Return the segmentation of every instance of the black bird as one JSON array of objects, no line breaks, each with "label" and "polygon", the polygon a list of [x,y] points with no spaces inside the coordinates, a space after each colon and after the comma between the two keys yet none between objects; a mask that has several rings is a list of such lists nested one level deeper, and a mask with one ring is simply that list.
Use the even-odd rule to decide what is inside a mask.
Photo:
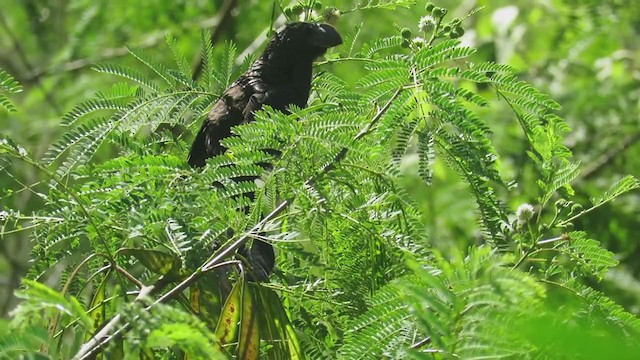
[{"label": "black bird", "polygon": [[[223,153],[226,149],[220,144],[221,140],[231,135],[231,128],[254,120],[254,112],[267,105],[276,110],[286,112],[291,104],[301,108],[306,108],[311,86],[313,60],[324,54],[328,49],[342,43],[341,37],[333,26],[326,24],[296,22],[288,24],[278,31],[260,56],[244,74],[229,87],[215,104],[205,120],[192,145],[188,158],[189,165],[193,167],[204,167],[207,158]],[[243,252],[250,262],[256,279],[265,280],[273,268],[275,261],[273,249],[270,244],[262,241],[254,241],[249,253]]]}]

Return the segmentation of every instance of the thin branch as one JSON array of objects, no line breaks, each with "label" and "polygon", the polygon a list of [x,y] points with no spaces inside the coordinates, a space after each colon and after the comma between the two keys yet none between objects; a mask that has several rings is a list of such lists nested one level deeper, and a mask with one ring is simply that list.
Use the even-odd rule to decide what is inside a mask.
[{"label": "thin branch", "polygon": [[593,162],[582,172],[581,177],[585,179],[591,178],[608,165],[610,165],[613,160],[632,146],[640,140],[640,132],[628,136],[625,138],[616,146],[610,149]]},{"label": "thin branch", "polygon": [[553,238],[552,239],[538,240],[529,248],[527,249],[521,257],[515,264],[511,269],[512,270],[516,269],[522,264],[533,254],[540,250],[536,246],[551,243],[557,241],[564,240],[568,240],[569,238],[567,234],[564,234],[559,237]]},{"label": "thin branch", "polygon": [[358,310],[358,308],[346,302],[333,301],[329,299],[309,294],[308,292],[313,290],[302,290],[302,292],[297,292],[293,290],[291,286],[284,286],[272,283],[262,283],[258,286],[281,292],[291,294],[295,296],[300,296],[300,298],[306,298],[322,302],[336,306],[339,306],[343,308],[348,308],[352,310]]},{"label": "thin branch", "polygon": [[343,57],[345,58],[329,59],[325,60],[314,63],[314,65],[318,66],[335,63],[346,62],[366,62],[375,63],[378,61],[376,60],[367,58],[349,57]]},{"label": "thin branch", "polygon": [[[235,64],[236,66],[240,66],[243,62],[246,57],[253,53],[262,46],[262,44],[268,40],[268,34],[272,27],[270,27],[262,31],[261,34],[247,47],[236,57]],[[273,22],[279,26],[284,23],[286,19],[284,15],[281,15]]]},{"label": "thin branch", "polygon": [[566,240],[569,238],[564,234],[561,236],[549,239],[541,240],[537,242],[537,245],[541,245],[545,244],[550,243],[561,240]]},{"label": "thin branch", "polygon": [[539,279],[540,282],[556,286],[566,290],[581,298],[584,298],[584,296],[579,292],[563,284],[549,280],[545,279]]},{"label": "thin branch", "polygon": [[[124,56],[129,53],[126,47],[107,48],[101,53],[94,57],[84,58],[72,60],[68,62],[44,68],[30,70],[30,74],[21,81],[25,82],[36,81],[41,77],[66,72],[80,70],[84,68],[92,66],[96,63],[101,61],[108,60]],[[134,46],[141,49],[153,47],[163,42],[167,35],[172,32],[168,30],[163,30],[150,33],[142,37],[144,39]],[[211,28],[218,26],[220,19],[218,15],[213,16],[196,23],[195,26],[201,29]],[[192,27],[194,24],[193,22],[186,22],[179,25],[179,29],[186,29]]]},{"label": "thin branch", "polygon": [[418,349],[426,345],[431,343],[431,337],[426,337],[426,338],[411,345],[411,348],[414,349]]}]

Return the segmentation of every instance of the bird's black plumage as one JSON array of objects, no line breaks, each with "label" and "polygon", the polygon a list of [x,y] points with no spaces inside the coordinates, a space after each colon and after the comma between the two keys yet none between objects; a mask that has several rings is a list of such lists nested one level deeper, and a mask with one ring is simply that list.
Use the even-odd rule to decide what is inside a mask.
[{"label": "bird's black plumage", "polygon": [[[203,167],[207,159],[226,151],[219,141],[231,135],[231,128],[237,125],[253,121],[255,111],[266,105],[286,113],[290,104],[302,108],[306,107],[311,87],[312,65],[314,59],[324,54],[328,48],[336,46],[342,43],[340,35],[331,25],[302,22],[288,24],[278,31],[259,58],[253,63],[251,67],[228,88],[214,105],[196,136],[189,153],[188,162],[192,167]],[[275,259],[272,246],[261,241],[255,241],[249,253],[245,254],[251,262],[256,278],[265,279],[273,268]]]}]

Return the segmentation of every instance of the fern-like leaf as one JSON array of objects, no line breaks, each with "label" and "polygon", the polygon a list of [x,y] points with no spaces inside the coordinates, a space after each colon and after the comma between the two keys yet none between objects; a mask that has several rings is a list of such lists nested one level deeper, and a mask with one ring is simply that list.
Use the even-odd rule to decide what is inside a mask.
[{"label": "fern-like leaf", "polygon": [[2,108],[9,112],[15,112],[16,110],[15,106],[3,92],[13,94],[20,92],[22,88],[18,82],[9,74],[0,68],[0,108]]},{"label": "fern-like leaf", "polygon": [[168,68],[154,59],[149,56],[141,49],[133,47],[128,47],[127,49],[132,56],[145,65],[154,72],[170,86],[174,83],[169,79],[170,77],[168,74]]},{"label": "fern-like leaf", "polygon": [[213,52],[213,45],[211,42],[211,34],[207,31],[201,31],[200,49],[200,53],[202,60],[202,73],[200,78],[200,82],[203,88],[207,91],[212,91],[215,79],[214,75]]},{"label": "fern-like leaf", "polygon": [[230,85],[233,74],[235,59],[237,48],[234,42],[227,42],[225,45],[225,49],[224,56],[220,60],[216,69],[213,69],[212,76],[216,80],[217,84],[217,90],[218,88],[220,93]]},{"label": "fern-like leaf", "polygon": [[577,268],[585,275],[591,275],[601,280],[608,269],[617,265],[618,263],[613,253],[603,248],[598,241],[587,238],[587,233],[580,231],[574,231],[569,234],[569,241],[562,246],[560,251],[567,253],[576,264]]},{"label": "fern-like leaf", "polygon": [[25,279],[24,282],[27,288],[16,293],[16,295],[24,300],[14,312],[14,318],[19,318],[14,321],[21,323],[28,323],[27,318],[33,316],[38,316],[37,313],[42,310],[52,310],[66,315],[77,321],[87,329],[91,329],[92,320],[77,299],[73,297],[67,298],[62,294],[42,284],[35,281]]},{"label": "fern-like leaf", "polygon": [[599,206],[613,200],[619,196],[627,192],[640,188],[640,180],[631,175],[627,175],[611,186],[612,187],[608,190],[598,198],[592,198],[591,201],[594,206]]},{"label": "fern-like leaf", "polygon": [[179,47],[180,46],[176,39],[170,34],[166,35],[165,40],[170,50],[173,55],[175,63],[176,63],[178,72],[180,76],[186,79],[191,79],[192,76],[190,64],[186,57],[182,51]]},{"label": "fern-like leaf", "polygon": [[115,75],[130,80],[134,81],[154,91],[158,91],[159,89],[157,85],[149,78],[141,73],[133,69],[126,67],[118,65],[107,63],[100,63],[102,64],[97,64],[92,68],[99,72]]},{"label": "fern-like leaf", "polygon": [[447,39],[433,46],[421,48],[414,57],[414,62],[419,70],[426,69],[447,61],[458,59],[465,58],[474,53],[476,49],[465,47],[460,47],[460,41],[456,39]]},{"label": "fern-like leaf", "polygon": [[393,10],[399,7],[409,8],[416,3],[416,0],[364,0],[359,2],[357,6],[349,12],[364,10],[377,9],[384,9]]}]

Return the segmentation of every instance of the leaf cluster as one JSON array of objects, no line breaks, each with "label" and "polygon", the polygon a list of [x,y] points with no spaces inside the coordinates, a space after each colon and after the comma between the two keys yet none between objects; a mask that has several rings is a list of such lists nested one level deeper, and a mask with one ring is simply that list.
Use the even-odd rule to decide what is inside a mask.
[{"label": "leaf cluster", "polygon": [[[203,170],[189,168],[184,160],[190,133],[206,115],[209,106],[240,70],[234,67],[235,46],[229,43],[219,64],[213,62],[213,44],[202,34],[202,77],[195,79],[176,39],[166,37],[175,65],[163,65],[137,48],[128,50],[153,76],[116,64],[99,64],[95,70],[125,79],[73,108],[63,119],[66,134],[38,161],[10,139],[0,139],[0,157],[37,168],[49,178],[42,209],[27,215],[14,210],[1,213],[2,236],[28,228],[34,245],[32,266],[20,294],[25,300],[17,309],[11,326],[20,332],[0,337],[0,353],[87,354],[87,348],[121,359],[126,349],[147,358],[340,358],[400,358],[593,356],[592,348],[559,347],[557,343],[575,343],[574,334],[602,343],[612,355],[638,349],[639,321],[589,285],[617,263],[613,255],[583,231],[572,229],[575,220],[640,185],[631,175],[624,178],[586,208],[573,202],[572,184],[580,169],[562,140],[569,129],[553,99],[519,78],[515,68],[492,62],[472,63],[474,50],[440,32],[437,24],[432,38],[403,49],[399,35],[359,44],[357,28],[343,54],[332,55],[320,66],[339,66],[340,61],[362,64],[368,73],[353,86],[327,71],[314,77],[311,106],[285,114],[266,107],[257,113],[254,123],[239,125],[222,144],[229,150],[208,160]],[[478,239],[465,239],[468,246],[445,254],[435,249],[423,206],[410,196],[403,164],[409,156],[417,158],[420,186],[434,192],[438,167],[453,172],[466,184],[459,196],[473,199]],[[502,175],[490,121],[478,113],[498,101],[507,103],[527,142],[529,159],[536,172],[536,196],[516,211],[505,204],[513,182]],[[268,284],[248,283],[250,268],[241,255],[222,257],[251,241],[264,241],[276,246],[278,268]],[[409,5],[407,1],[364,1],[357,10]],[[110,146],[118,156],[101,160],[99,149]],[[51,278],[64,285],[52,290],[41,283]],[[17,89],[10,76],[0,72],[0,81]],[[495,98],[488,98],[479,88],[494,89]],[[46,336],[31,325],[47,326]],[[546,325],[549,336],[536,337]]]}]

